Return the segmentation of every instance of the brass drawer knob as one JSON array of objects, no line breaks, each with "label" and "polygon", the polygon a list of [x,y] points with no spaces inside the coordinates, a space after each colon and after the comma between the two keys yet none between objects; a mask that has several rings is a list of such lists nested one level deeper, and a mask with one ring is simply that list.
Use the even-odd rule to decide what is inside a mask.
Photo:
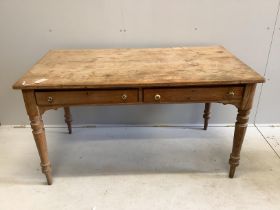
[{"label": "brass drawer knob", "polygon": [[161,96],[158,94],[156,94],[154,98],[157,102],[158,101],[161,99]]},{"label": "brass drawer knob", "polygon": [[123,94],[121,97],[123,101],[126,101],[128,97],[126,94]]},{"label": "brass drawer knob", "polygon": [[51,103],[53,102],[53,98],[52,97],[48,97],[48,102]]},{"label": "brass drawer knob", "polygon": [[235,95],[234,91],[231,91],[227,93],[228,96],[233,97]]}]

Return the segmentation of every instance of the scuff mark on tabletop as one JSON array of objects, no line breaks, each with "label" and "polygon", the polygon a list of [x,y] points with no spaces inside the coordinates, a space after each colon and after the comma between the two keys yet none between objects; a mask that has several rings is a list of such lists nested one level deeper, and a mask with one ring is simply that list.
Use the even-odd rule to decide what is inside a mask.
[{"label": "scuff mark on tabletop", "polygon": [[38,80],[37,80],[33,83],[37,84],[41,83],[48,80],[49,79],[43,78]]}]

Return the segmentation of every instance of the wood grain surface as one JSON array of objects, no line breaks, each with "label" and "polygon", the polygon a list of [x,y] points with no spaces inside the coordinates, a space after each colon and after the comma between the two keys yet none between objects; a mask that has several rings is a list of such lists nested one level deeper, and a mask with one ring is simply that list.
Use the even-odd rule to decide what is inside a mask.
[{"label": "wood grain surface", "polygon": [[35,89],[88,88],[133,87],[162,86],[201,85],[224,84],[243,84],[264,82],[264,78],[238,59],[224,48],[220,46],[212,46],[208,47],[153,48],[141,49],[94,49],[72,50],[51,50],[21,78],[14,84],[13,88],[18,89]]}]

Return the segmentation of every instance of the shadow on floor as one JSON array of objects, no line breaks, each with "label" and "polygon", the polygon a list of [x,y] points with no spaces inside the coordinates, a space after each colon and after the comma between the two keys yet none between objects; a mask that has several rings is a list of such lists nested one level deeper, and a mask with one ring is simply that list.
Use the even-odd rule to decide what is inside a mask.
[{"label": "shadow on floor", "polygon": [[227,173],[229,167],[228,161],[231,145],[231,141],[224,135],[209,133],[200,129],[187,128],[130,128],[124,127],[122,128],[111,128],[85,129],[81,128],[75,129],[73,134],[69,135],[63,132],[58,133],[54,130],[47,132],[48,137],[51,141],[49,147],[50,158],[52,162],[54,176],[83,176],[106,175],[129,174],[177,173],[213,173],[222,172]]}]

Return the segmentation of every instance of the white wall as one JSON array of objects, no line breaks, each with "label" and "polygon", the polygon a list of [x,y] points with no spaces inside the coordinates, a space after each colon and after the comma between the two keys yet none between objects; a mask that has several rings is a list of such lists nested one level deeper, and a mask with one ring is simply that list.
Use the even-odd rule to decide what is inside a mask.
[{"label": "white wall", "polygon": [[[268,80],[263,87],[257,112],[256,112],[261,86],[257,89],[255,104],[251,118],[251,122],[256,118],[256,123],[279,123],[280,115],[276,108],[280,106],[280,101],[278,95],[280,76],[280,63],[279,59],[280,45],[280,23],[274,28],[279,6],[279,0],[248,0],[244,1],[238,0],[172,0],[86,0],[82,1],[74,0],[47,1],[39,0],[0,0],[0,120],[1,124],[29,124],[20,91],[15,91],[11,89],[12,84],[51,48],[105,48],[128,47],[157,47],[222,44],[246,63],[263,75],[266,73]],[[173,124],[202,123],[202,117],[203,105],[163,105],[92,107],[73,107],[73,114],[74,122],[78,124],[90,123],[97,124],[107,123],[150,124]],[[234,107],[214,104],[211,123],[234,123],[236,112]],[[58,124],[63,123],[63,113],[59,111],[49,111],[44,116],[45,124]]]},{"label": "white wall", "polygon": [[278,13],[277,23],[276,24],[270,52],[265,75],[267,82],[262,87],[262,92],[259,99],[259,103],[258,110],[256,114],[256,123],[262,124],[273,123],[280,123],[280,13]]}]

